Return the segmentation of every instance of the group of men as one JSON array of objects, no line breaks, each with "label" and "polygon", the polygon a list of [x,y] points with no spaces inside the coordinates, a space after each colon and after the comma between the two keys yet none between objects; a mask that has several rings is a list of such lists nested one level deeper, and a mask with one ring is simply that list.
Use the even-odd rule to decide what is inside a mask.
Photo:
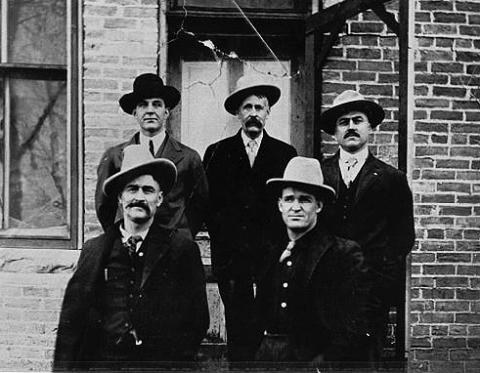
[{"label": "group of men", "polygon": [[223,107],[242,124],[237,134],[208,146],[202,162],[197,152],[172,138],[166,130],[166,120],[180,99],[180,93],[154,74],[142,74],[135,79],[132,92],[121,97],[119,103],[125,112],[134,116],[140,127],[132,139],[106,151],[100,162],[95,198],[97,215],[105,232],[84,245],[75,271],[66,288],[58,329],[54,360],[55,369],[89,368],[152,367],[162,361],[193,361],[209,326],[209,318],[204,270],[194,237],[205,222],[210,236],[212,265],[225,310],[229,361],[379,361],[390,305],[396,304],[403,279],[403,263],[414,242],[412,197],[405,175],[372,155],[367,148],[372,129],[384,120],[383,108],[353,91],[342,92],[322,115],[319,124],[323,130],[336,138],[340,146],[339,152],[321,164],[314,158],[298,157],[294,147],[268,135],[264,127],[272,108],[282,95],[278,87],[240,78],[234,92],[227,97]]}]

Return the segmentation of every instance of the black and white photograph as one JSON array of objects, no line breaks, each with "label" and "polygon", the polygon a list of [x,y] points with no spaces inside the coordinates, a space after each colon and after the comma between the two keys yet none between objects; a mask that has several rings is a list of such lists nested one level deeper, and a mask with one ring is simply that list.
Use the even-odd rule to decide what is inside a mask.
[{"label": "black and white photograph", "polygon": [[161,372],[480,373],[480,0],[0,0],[0,372]]}]

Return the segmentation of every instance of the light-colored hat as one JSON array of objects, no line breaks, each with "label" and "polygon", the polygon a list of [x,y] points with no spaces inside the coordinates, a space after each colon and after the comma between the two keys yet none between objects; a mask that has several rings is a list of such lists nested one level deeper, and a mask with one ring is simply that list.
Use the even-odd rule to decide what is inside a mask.
[{"label": "light-colored hat", "polygon": [[332,106],[321,114],[320,119],[320,127],[328,134],[334,134],[337,120],[340,116],[352,111],[357,111],[365,113],[369,119],[372,129],[382,122],[385,116],[385,113],[382,107],[376,103],[370,100],[366,100],[364,96],[357,92],[352,90],[346,90],[337,96],[334,100]]},{"label": "light-colored hat", "polygon": [[244,75],[238,79],[235,90],[227,97],[224,103],[225,108],[231,115],[236,115],[239,107],[245,98],[251,95],[262,95],[268,98],[270,108],[279,100],[281,93],[280,89],[276,85],[262,84],[258,84],[258,78],[252,75]]},{"label": "light-colored hat", "polygon": [[329,200],[334,198],[336,194],[333,188],[325,184],[323,175],[319,161],[313,158],[298,156],[291,159],[287,165],[284,172],[283,178],[272,178],[267,181],[267,185],[277,189],[293,186],[306,187],[315,191],[324,198]]},{"label": "light-colored hat", "polygon": [[124,148],[123,155],[123,159],[120,171],[106,179],[103,185],[103,191],[106,196],[115,196],[122,190],[127,183],[134,179],[143,175],[151,175],[159,184],[165,196],[171,190],[176,181],[177,175],[177,170],[175,164],[170,160],[163,158],[154,158],[145,146],[139,145],[130,145]]}]

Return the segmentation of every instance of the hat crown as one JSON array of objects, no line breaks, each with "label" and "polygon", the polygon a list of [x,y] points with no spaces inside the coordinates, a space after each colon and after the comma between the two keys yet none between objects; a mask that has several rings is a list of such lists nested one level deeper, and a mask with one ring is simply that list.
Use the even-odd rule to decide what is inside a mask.
[{"label": "hat crown", "polygon": [[263,81],[259,80],[258,76],[252,75],[243,75],[237,80],[235,88],[235,91],[237,91],[248,88],[264,84],[272,84],[265,81]]},{"label": "hat crown", "polygon": [[132,169],[144,164],[152,161],[155,159],[145,146],[139,145],[133,144],[135,145],[130,145],[124,148],[123,153],[123,160],[121,166],[120,172],[124,172],[128,170]]},{"label": "hat crown", "polygon": [[296,182],[301,183],[318,186],[324,186],[324,178],[319,161],[313,158],[309,158],[300,156],[298,156],[291,159],[287,165],[284,172],[284,179],[292,182]]},{"label": "hat crown", "polygon": [[146,90],[150,90],[154,87],[163,87],[164,85],[163,81],[158,75],[151,73],[146,73],[139,75],[134,81],[133,86],[133,90],[134,92],[138,92]]},{"label": "hat crown", "polygon": [[346,90],[337,96],[334,100],[332,106],[336,106],[351,102],[358,101],[364,101],[365,97],[361,94],[355,91],[351,90]]}]

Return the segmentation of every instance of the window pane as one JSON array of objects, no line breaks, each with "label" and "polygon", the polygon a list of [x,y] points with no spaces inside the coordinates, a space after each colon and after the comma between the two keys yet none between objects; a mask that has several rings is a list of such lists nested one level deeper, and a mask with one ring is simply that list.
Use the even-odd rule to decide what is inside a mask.
[{"label": "window pane", "polygon": [[66,231],[69,224],[68,217],[69,186],[67,181],[69,176],[67,149],[67,121],[66,82],[23,80],[12,80],[10,81],[11,113],[10,137],[9,194],[9,228],[29,229],[34,228],[48,229],[49,234],[56,235]]},{"label": "window pane", "polygon": [[8,15],[8,45],[9,49],[7,58],[8,62],[21,63],[66,64],[66,0],[33,0],[27,1],[9,0]]}]

